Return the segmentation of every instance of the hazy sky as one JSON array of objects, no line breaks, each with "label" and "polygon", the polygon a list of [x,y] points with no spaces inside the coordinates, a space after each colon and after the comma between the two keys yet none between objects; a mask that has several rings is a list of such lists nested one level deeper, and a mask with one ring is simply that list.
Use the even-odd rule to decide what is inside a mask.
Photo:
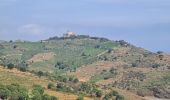
[{"label": "hazy sky", "polygon": [[106,37],[113,40],[121,40],[123,39],[131,43],[144,48],[154,51],[161,50],[170,53],[170,0],[0,0],[0,40],[13,40],[17,39],[28,40],[39,40],[48,38],[48,37],[57,35],[61,36],[64,32],[68,30],[76,32],[78,34],[88,34],[94,36]]}]

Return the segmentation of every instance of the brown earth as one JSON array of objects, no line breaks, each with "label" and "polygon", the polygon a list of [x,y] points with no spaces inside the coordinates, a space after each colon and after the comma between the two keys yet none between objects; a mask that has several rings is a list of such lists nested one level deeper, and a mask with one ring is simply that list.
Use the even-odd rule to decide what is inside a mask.
[{"label": "brown earth", "polygon": [[47,61],[53,58],[56,54],[52,52],[48,52],[50,53],[41,53],[34,55],[30,60],[29,58],[28,62],[36,62]]},{"label": "brown earth", "polygon": [[76,70],[76,72],[72,72],[68,74],[71,75],[73,75],[77,77],[81,82],[86,82],[90,80],[90,78],[96,74],[100,74],[100,73],[104,71],[102,70],[109,70],[113,67],[117,67],[117,66],[125,64],[122,62],[118,62],[104,61],[100,61],[96,62],[96,63],[84,66],[81,67]]}]

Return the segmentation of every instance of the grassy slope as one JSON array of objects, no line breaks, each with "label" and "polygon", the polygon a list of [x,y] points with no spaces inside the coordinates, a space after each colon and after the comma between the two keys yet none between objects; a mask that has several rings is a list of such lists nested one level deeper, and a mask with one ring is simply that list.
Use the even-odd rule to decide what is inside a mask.
[{"label": "grassy slope", "polygon": [[[53,96],[59,97],[59,100],[74,100],[78,97],[76,95],[72,94],[65,93],[53,91],[47,89],[47,86],[50,81],[48,79],[44,78],[38,78],[38,77],[33,75],[29,73],[21,72],[15,69],[13,70],[3,69],[5,68],[0,67],[0,84],[4,84],[5,86],[5,84],[18,83],[30,90],[31,90],[31,88],[33,84],[37,84],[42,85],[45,89],[45,93],[46,93]],[[91,99],[86,97],[85,100],[89,100]]]},{"label": "grassy slope", "polygon": [[[114,43],[111,41],[102,42],[98,40],[88,39],[67,39],[65,40],[52,40],[48,42],[43,43],[37,42],[19,42],[7,43],[9,42],[2,43],[0,44],[4,45],[5,49],[0,49],[0,52],[4,55],[0,55],[2,59],[3,58],[6,58],[11,61],[9,62],[18,63],[22,61],[26,61],[30,59],[35,55],[39,53],[49,52],[53,52],[57,55],[52,59],[47,61],[37,62],[32,63],[29,67],[32,70],[36,70],[36,71],[40,70],[45,71],[54,71],[55,69],[54,67],[57,62],[64,62],[67,66],[68,64],[70,69],[74,69],[75,67],[79,67],[83,65],[91,63],[96,61],[96,56],[109,49],[109,48],[113,48],[119,46],[115,43]],[[100,46],[100,48],[95,48],[96,44]],[[14,47],[15,44],[17,47],[16,49],[12,48]],[[82,53],[86,54],[84,55],[86,56],[82,56]]]}]

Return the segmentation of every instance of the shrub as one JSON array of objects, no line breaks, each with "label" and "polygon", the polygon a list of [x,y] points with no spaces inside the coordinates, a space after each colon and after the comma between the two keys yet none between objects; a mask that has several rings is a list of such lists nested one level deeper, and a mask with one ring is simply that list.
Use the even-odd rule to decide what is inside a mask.
[{"label": "shrub", "polygon": [[120,95],[117,95],[116,98],[116,100],[124,100],[124,97]]},{"label": "shrub", "polygon": [[51,100],[58,100],[58,98],[54,96],[51,96]]},{"label": "shrub", "polygon": [[48,94],[44,94],[42,97],[42,100],[51,100],[51,98]]},{"label": "shrub", "polygon": [[13,48],[16,49],[17,47],[17,45],[14,45]]},{"label": "shrub", "polygon": [[111,53],[112,51],[112,49],[108,49],[108,53]]},{"label": "shrub", "polygon": [[10,95],[10,91],[5,87],[6,86],[0,85],[0,99],[7,99]]},{"label": "shrub", "polygon": [[75,79],[73,77],[69,77],[69,81],[73,81]]},{"label": "shrub", "polygon": [[132,67],[137,67],[138,66],[137,63],[132,63]]},{"label": "shrub", "polygon": [[80,82],[79,81],[78,78],[75,78],[73,82],[76,83]]},{"label": "shrub", "polygon": [[115,74],[117,74],[117,69],[113,68],[111,68],[110,71],[110,73]]},{"label": "shrub", "polygon": [[84,100],[84,97],[82,96],[78,96],[76,100]]},{"label": "shrub", "polygon": [[43,95],[44,91],[43,87],[39,85],[33,85],[33,88],[32,92],[33,94],[38,92],[39,93],[42,95]]},{"label": "shrub", "polygon": [[11,63],[7,65],[8,70],[9,69],[13,69],[14,68],[14,64]]},{"label": "shrub", "polygon": [[82,83],[80,86],[80,90],[84,92],[89,93],[91,91],[92,87],[91,88],[90,84],[86,83]]},{"label": "shrub", "polygon": [[102,91],[100,90],[99,89],[96,93],[96,97],[102,97]]},{"label": "shrub", "polygon": [[53,83],[49,83],[48,85],[48,89],[53,89],[55,87]]},{"label": "shrub", "polygon": [[45,74],[41,71],[37,71],[39,72],[37,73],[39,77],[43,76]]},{"label": "shrub", "polygon": [[151,66],[153,67],[151,68],[157,68],[161,66],[159,64],[155,64]]},{"label": "shrub", "polygon": [[23,72],[26,72],[27,71],[26,67],[20,67],[19,70]]}]

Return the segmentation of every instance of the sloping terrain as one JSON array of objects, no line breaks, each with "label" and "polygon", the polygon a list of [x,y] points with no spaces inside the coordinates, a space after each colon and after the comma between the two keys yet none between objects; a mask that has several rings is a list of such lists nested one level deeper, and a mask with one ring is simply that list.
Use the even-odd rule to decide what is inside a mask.
[{"label": "sloping terrain", "polygon": [[[57,81],[61,81],[63,86],[64,85],[72,86],[71,90],[77,91],[81,93],[80,89],[73,89],[76,85],[67,80],[72,80],[77,78],[81,82],[79,84],[83,82],[90,84],[97,87],[101,87],[104,86],[112,89],[116,88],[124,94],[124,91],[127,91],[135,96],[138,95],[142,97],[147,96],[162,98],[166,98],[170,99],[170,56],[165,53],[160,51],[156,53],[154,53],[130,44],[122,40],[118,41],[113,41],[103,38],[91,37],[82,35],[84,36],[77,36],[68,38],[60,37],[53,37],[49,39],[43,41],[35,42],[30,42],[26,41],[22,42],[4,42],[6,41],[0,43],[0,64],[4,66],[8,66],[10,64],[16,65],[18,69],[22,68],[26,68],[26,71],[37,74],[37,73],[41,74],[45,76],[51,80]],[[2,78],[2,80],[6,81],[7,83],[10,78],[6,80]],[[20,78],[15,80],[20,81],[22,78]],[[39,78],[35,79],[37,83]],[[32,85],[32,83],[26,82]],[[41,79],[44,80],[49,80],[47,79]],[[90,94],[95,95],[90,92]],[[18,76],[22,76],[22,74]],[[28,77],[32,77],[31,75]]]},{"label": "sloping terrain", "polygon": [[[37,84],[43,86],[45,89],[45,93],[49,94],[49,95],[58,97],[59,99],[60,100],[76,100],[76,98],[79,97],[73,94],[66,93],[53,91],[48,89],[47,90],[48,83],[55,83],[57,82],[53,82],[44,77],[40,78],[30,73],[25,72],[21,72],[16,69],[11,70],[7,69],[4,69],[1,65],[0,67],[0,84],[7,85],[7,84],[16,83],[20,84],[30,90],[31,90],[32,86],[35,84]],[[91,100],[91,98],[86,98],[86,97],[83,99],[87,100]]]}]

